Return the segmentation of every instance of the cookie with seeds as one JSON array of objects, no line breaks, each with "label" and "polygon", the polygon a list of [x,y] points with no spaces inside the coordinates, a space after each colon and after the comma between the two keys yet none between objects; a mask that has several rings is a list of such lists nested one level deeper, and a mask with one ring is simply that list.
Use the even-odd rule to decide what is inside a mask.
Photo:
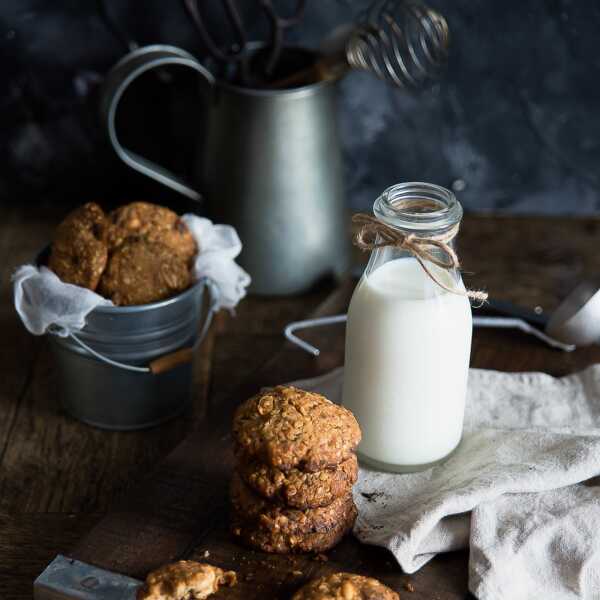
[{"label": "cookie with seeds", "polygon": [[356,519],[357,514],[355,506],[351,505],[347,512],[331,530],[324,532],[317,532],[298,534],[288,532],[265,529],[255,522],[245,520],[234,517],[231,529],[234,536],[246,545],[264,552],[279,554],[306,553],[319,553],[328,551],[337,545],[351,530]]},{"label": "cookie with seeds", "polygon": [[231,483],[231,501],[234,514],[238,520],[255,521],[265,530],[290,534],[301,534],[317,532],[327,532],[335,528],[339,522],[349,511],[353,503],[352,494],[350,493],[336,499],[327,506],[310,509],[299,509],[277,504],[265,499],[258,495],[244,483],[238,474],[234,473]]},{"label": "cookie with seeds", "polygon": [[[352,528],[357,516],[357,511],[351,496],[334,501],[328,509],[309,509],[302,511],[295,509],[274,506],[251,495],[241,498],[232,490],[232,511],[231,530],[233,535],[249,546],[266,552],[282,554],[308,552],[324,552],[335,546]],[[253,507],[252,500],[256,501],[257,505]]]},{"label": "cookie with seeds", "polygon": [[291,600],[400,600],[399,594],[375,579],[355,574],[340,572],[321,577],[311,581],[294,594]]},{"label": "cookie with seeds", "polygon": [[88,203],[71,212],[60,224],[57,228],[52,245],[48,266],[63,282],[80,286],[92,290],[96,290],[102,274],[107,264],[108,254],[106,239],[108,222],[105,214],[100,206],[94,203]]},{"label": "cookie with seeds", "polygon": [[308,472],[315,472],[337,465],[351,457],[361,438],[360,428],[353,414],[345,408],[335,404],[320,394],[303,390],[292,386],[278,386],[263,391],[241,404],[234,415],[233,432],[236,454],[240,462],[255,460],[286,472],[295,468]]},{"label": "cookie with seeds", "polygon": [[215,593],[223,586],[230,587],[236,585],[237,581],[236,573],[232,571],[225,571],[212,565],[193,561],[182,560],[175,563],[167,564],[152,572],[148,575],[144,584],[138,589],[136,599],[141,600],[203,600]]},{"label": "cookie with seeds", "polygon": [[134,202],[115,209],[109,214],[108,243],[110,251],[114,251],[131,238],[141,238],[149,242],[158,243],[165,245],[188,262],[197,254],[197,245],[187,226],[175,212],[165,207],[145,202]]},{"label": "cookie with seeds", "polygon": [[244,482],[262,497],[299,509],[325,507],[339,497],[348,495],[357,479],[358,467],[356,456],[354,455],[336,466],[310,473],[294,468],[287,472],[255,461],[242,462],[238,464],[237,469]]},{"label": "cookie with seeds", "polygon": [[141,238],[136,239],[132,238],[127,240],[112,254],[100,281],[98,289],[101,294],[110,299],[117,305],[122,306],[146,304],[168,298],[187,289],[192,281],[189,269],[185,260],[162,243],[150,242]]}]

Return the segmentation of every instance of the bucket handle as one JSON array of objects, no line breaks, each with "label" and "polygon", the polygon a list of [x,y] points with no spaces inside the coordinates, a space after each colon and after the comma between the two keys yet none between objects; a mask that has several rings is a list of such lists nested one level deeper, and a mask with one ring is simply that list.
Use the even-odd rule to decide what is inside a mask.
[{"label": "bucket handle", "polygon": [[123,363],[113,360],[106,356],[98,352],[92,348],[73,333],[69,333],[69,337],[83,349],[100,361],[114,367],[134,372],[157,375],[166,372],[179,365],[191,362],[195,350],[203,341],[211,324],[213,317],[217,310],[219,291],[215,283],[209,279],[205,279],[204,283],[208,289],[210,297],[210,303],[205,320],[199,335],[194,345],[190,347],[185,347],[171,353],[162,356],[150,362],[148,366],[144,367]]}]

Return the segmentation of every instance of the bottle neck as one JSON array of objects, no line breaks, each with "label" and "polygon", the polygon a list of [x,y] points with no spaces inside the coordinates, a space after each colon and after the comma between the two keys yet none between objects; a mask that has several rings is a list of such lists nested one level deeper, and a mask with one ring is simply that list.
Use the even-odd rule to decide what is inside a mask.
[{"label": "bottle neck", "polygon": [[[426,249],[426,256],[419,257],[428,269],[440,271],[439,264],[448,264],[449,254],[453,254],[455,250],[454,237],[463,213],[461,206],[452,192],[442,187],[426,183],[410,182],[395,185],[385,190],[374,204],[374,214],[377,219],[398,232],[402,236],[410,236],[425,244],[417,249]],[[372,254],[366,272],[367,276],[384,263],[400,258],[415,258],[415,253],[400,244],[382,244]],[[442,268],[456,281],[460,280],[458,269],[452,268]],[[425,242],[428,238],[432,240],[431,245]],[[378,234],[378,244],[383,241]]]},{"label": "bottle neck", "polygon": [[399,229],[408,234],[412,233],[420,237],[424,237],[440,235],[459,224],[463,213],[462,207],[450,190],[433,184],[418,182],[408,182],[394,185],[386,189],[375,202],[373,210],[376,217],[388,225]]}]

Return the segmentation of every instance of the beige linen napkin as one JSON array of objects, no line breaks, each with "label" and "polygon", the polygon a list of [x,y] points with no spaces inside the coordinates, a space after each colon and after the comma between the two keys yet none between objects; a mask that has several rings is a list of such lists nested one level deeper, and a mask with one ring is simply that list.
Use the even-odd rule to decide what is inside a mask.
[{"label": "beige linen napkin", "polygon": [[[429,561],[436,554],[470,546],[470,590],[482,600],[543,598],[555,600],[577,598],[600,598],[600,544],[591,533],[600,530],[600,489],[574,485],[600,474],[600,366],[593,366],[578,374],[558,379],[539,373],[506,373],[474,369],[470,371],[464,437],[457,451],[444,463],[421,473],[404,475],[384,473],[361,467],[354,495],[360,513],[353,533],[363,542],[389,548],[405,572],[412,573]],[[301,387],[321,392],[334,401],[340,402],[343,370],[339,369],[320,378],[295,383]]]}]

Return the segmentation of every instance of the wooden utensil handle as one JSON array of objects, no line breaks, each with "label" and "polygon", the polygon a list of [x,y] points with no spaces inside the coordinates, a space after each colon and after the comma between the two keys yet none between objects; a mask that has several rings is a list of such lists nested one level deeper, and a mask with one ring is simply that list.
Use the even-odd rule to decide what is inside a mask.
[{"label": "wooden utensil handle", "polygon": [[320,58],[314,65],[272,83],[268,86],[273,89],[283,89],[296,86],[305,85],[322,81],[340,78],[350,69],[344,55],[337,55]]},{"label": "wooden utensil handle", "polygon": [[161,374],[174,368],[179,365],[191,362],[193,355],[193,347],[186,347],[156,359],[149,364],[150,371],[155,375]]}]

